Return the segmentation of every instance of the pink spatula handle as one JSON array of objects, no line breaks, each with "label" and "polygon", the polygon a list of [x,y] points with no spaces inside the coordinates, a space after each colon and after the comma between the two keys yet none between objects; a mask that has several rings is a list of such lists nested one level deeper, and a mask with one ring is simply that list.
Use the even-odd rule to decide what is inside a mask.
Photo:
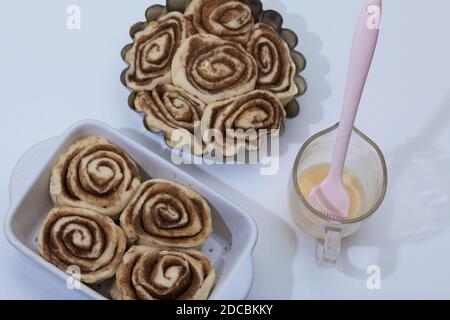
[{"label": "pink spatula handle", "polygon": [[345,160],[358,108],[376,47],[379,31],[376,21],[379,21],[379,15],[381,14],[382,0],[365,0],[364,8],[357,25],[354,36],[352,45],[348,75],[341,119],[331,163],[330,178],[335,179],[342,179],[342,174],[344,167]]}]

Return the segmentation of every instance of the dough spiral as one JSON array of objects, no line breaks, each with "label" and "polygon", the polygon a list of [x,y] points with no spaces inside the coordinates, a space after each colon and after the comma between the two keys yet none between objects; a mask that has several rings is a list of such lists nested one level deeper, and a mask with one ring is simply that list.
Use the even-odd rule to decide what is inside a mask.
[{"label": "dough spiral", "polygon": [[[201,118],[206,107],[206,104],[194,96],[179,87],[167,84],[159,86],[154,89],[150,92],[144,91],[137,93],[134,104],[136,110],[145,113],[145,123],[147,128],[154,132],[163,132],[166,140],[169,146],[174,147],[178,146],[178,141],[179,135],[187,134],[189,136],[183,141],[190,140],[194,153],[198,150],[201,155],[203,149],[202,146],[201,138],[195,137],[195,129],[199,128]],[[177,136],[173,136],[174,130],[179,130]],[[193,148],[196,143],[199,148]]]},{"label": "dough spiral", "polygon": [[190,189],[177,183],[162,179],[153,179],[143,183],[135,196],[124,210],[120,218],[120,224],[130,242],[145,245],[153,245],[170,247],[189,248],[199,247],[206,239],[212,231],[211,212],[210,208],[205,199],[197,193]]},{"label": "dough spiral", "polygon": [[41,228],[38,238],[38,248],[40,253],[44,258],[63,271],[68,272],[68,267],[75,267],[79,268],[80,274],[80,281],[91,284],[113,277],[122,259],[126,246],[126,239],[122,230],[110,218],[87,209],[78,208],[60,207],[50,211]]},{"label": "dough spiral", "polygon": [[108,142],[105,138],[98,136],[92,136],[79,140],[73,144],[66,153],[62,155],[53,169],[50,184],[50,193],[55,206],[64,206],[86,208],[116,219],[140,186],[140,174],[136,163],[120,148]]},{"label": "dough spiral", "polygon": [[189,27],[189,23],[180,12],[171,12],[150,23],[145,29],[135,34],[134,38],[134,42],[131,48],[125,55],[125,61],[130,65],[125,74],[125,84],[131,89],[135,91],[144,90],[153,90],[157,85],[171,82],[171,66],[172,60],[181,42],[192,34],[193,30]]},{"label": "dough spiral", "polygon": [[192,22],[196,30],[200,33],[214,35],[226,40],[230,40],[245,44],[248,39],[250,31],[254,23],[254,18],[250,7],[246,5],[244,1],[205,0],[193,0],[186,9],[185,14]]},{"label": "dough spiral", "polygon": [[278,33],[269,26],[264,24],[256,24],[252,29],[249,40],[246,48],[255,59],[258,65],[258,78],[256,84],[256,89],[268,90],[274,93],[279,98],[283,105],[289,103],[299,92],[294,80],[296,72],[296,68],[291,56],[289,47],[284,40],[280,37]]},{"label": "dough spiral", "polygon": [[199,98],[204,102],[208,103],[229,98],[236,95],[247,93],[255,88],[257,76],[257,67],[255,59],[238,43],[223,40],[213,35],[195,35],[184,41],[183,42],[174,57],[172,67],[173,83]]},{"label": "dough spiral", "polygon": [[283,121],[286,116],[285,110],[276,96],[269,91],[255,90],[250,93],[230,99],[209,104],[205,110],[201,123],[201,128],[204,141],[208,148],[213,148],[225,156],[231,156],[237,153],[240,147],[244,147],[249,150],[258,150],[260,146],[262,135],[265,134],[273,136],[278,136],[283,128]]},{"label": "dough spiral", "polygon": [[133,246],[125,255],[116,275],[116,280],[111,291],[111,296],[116,300],[206,300],[213,286],[215,278],[215,272],[207,257],[195,250],[167,250],[144,246]]}]

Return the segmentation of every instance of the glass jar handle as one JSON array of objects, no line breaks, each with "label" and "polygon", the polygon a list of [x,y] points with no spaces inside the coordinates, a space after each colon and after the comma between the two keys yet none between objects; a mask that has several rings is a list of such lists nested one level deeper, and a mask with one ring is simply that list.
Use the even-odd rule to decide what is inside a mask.
[{"label": "glass jar handle", "polygon": [[316,257],[318,265],[325,268],[333,268],[336,263],[340,253],[341,243],[341,231],[336,229],[326,228],[325,231],[325,240],[317,240],[316,245]]}]

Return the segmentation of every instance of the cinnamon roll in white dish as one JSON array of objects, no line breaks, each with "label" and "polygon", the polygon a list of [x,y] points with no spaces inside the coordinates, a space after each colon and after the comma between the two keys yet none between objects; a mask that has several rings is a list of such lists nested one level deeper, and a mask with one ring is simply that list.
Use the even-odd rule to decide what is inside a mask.
[{"label": "cinnamon roll in white dish", "polygon": [[111,290],[111,296],[116,300],[206,300],[208,297],[213,286],[215,278],[215,272],[207,257],[195,250],[172,250],[153,247],[141,246],[132,246],[125,255],[121,264],[118,269],[115,282]]},{"label": "cinnamon roll in white dish", "polygon": [[136,163],[127,153],[104,138],[99,136],[92,136],[76,141],[60,158],[53,168],[50,183],[50,194],[55,206],[66,206],[90,209],[113,218],[117,218],[136,192],[141,182],[140,172]]},{"label": "cinnamon roll in white dish", "polygon": [[141,185],[137,193],[125,209],[120,218],[120,224],[131,244],[152,245],[181,248],[193,248],[198,247],[205,241],[212,231],[211,209],[205,199],[195,191],[180,184],[170,181],[162,179],[154,179],[145,182]]},{"label": "cinnamon roll in white dish", "polygon": [[65,272],[69,272],[70,268],[76,268],[80,273],[80,281],[90,284],[97,283],[114,276],[121,261],[126,248],[126,238],[120,227],[115,224],[112,219],[88,209],[64,207],[59,207],[50,211],[41,228],[38,238],[38,250],[43,257],[58,268]]}]

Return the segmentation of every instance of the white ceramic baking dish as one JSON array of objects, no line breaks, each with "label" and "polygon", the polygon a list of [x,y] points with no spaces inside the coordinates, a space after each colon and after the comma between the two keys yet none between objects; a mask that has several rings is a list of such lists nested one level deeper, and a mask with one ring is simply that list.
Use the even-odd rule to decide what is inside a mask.
[{"label": "white ceramic baking dish", "polygon": [[[13,246],[65,282],[68,278],[67,274],[50,264],[39,255],[36,246],[36,239],[38,231],[47,213],[53,207],[49,194],[49,181],[52,167],[59,156],[75,141],[83,137],[94,135],[101,135],[122,148],[136,160],[143,172],[154,178],[163,178],[170,179],[191,187],[205,197],[209,202],[212,208],[213,220],[213,233],[203,246],[202,251],[210,258],[217,272],[217,278],[215,286],[209,299],[245,299],[251,287],[253,276],[253,267],[252,254],[257,238],[257,227],[252,217],[242,209],[235,204],[209,188],[171,163],[103,123],[88,120],[79,122],[70,127],[62,136],[42,142],[29,150],[19,162],[12,176],[10,185],[11,199],[10,207],[5,220],[5,233],[7,238]],[[108,283],[100,286],[92,286],[82,285],[80,289],[87,296],[96,299],[105,299],[109,298],[107,291]],[[35,161],[38,156],[40,161]]]}]

